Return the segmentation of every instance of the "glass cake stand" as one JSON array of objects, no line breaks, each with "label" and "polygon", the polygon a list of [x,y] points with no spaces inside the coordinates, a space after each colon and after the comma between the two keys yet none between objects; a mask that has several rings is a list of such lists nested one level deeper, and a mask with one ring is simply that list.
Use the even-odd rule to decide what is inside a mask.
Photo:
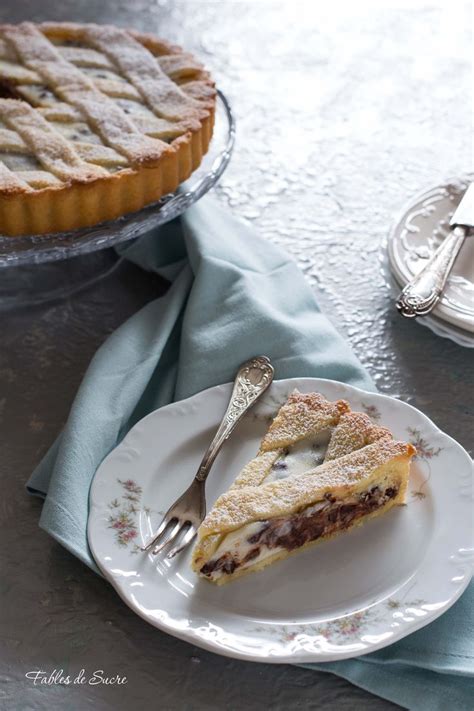
[{"label": "glass cake stand", "polygon": [[203,196],[216,184],[230,161],[235,139],[235,122],[230,105],[224,94],[218,90],[214,133],[209,149],[200,166],[175,192],[164,196],[157,202],[129,215],[91,227],[68,232],[16,237],[0,236],[0,306],[9,306],[13,304],[48,300],[69,294],[109,274],[119,266],[120,260],[111,263],[111,259],[94,253],[134,239],[180,215]]}]

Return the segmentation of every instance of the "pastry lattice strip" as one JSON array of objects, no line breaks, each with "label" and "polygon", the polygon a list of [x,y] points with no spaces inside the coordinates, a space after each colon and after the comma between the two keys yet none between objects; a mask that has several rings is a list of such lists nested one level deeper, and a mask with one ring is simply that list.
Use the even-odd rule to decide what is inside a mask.
[{"label": "pastry lattice strip", "polygon": [[[199,64],[188,55],[180,52],[175,55],[156,57],[129,33],[120,29],[90,25],[66,25],[44,24],[42,32],[30,22],[16,26],[0,26],[0,85],[8,86],[12,94],[27,100],[58,135],[53,141],[51,132],[47,136],[56,147],[68,145],[58,165],[46,160],[34,139],[41,121],[34,121],[30,112],[31,125],[17,132],[4,113],[0,117],[0,160],[4,161],[0,186],[29,184],[40,189],[68,179],[81,180],[86,162],[90,167],[90,174],[100,174],[100,167],[112,173],[145,160],[152,163],[170,150],[166,142],[197,126],[199,118],[205,116],[210,87],[198,79],[206,75]],[[79,46],[60,46],[70,36]],[[173,80],[188,82],[190,93],[186,93],[186,83],[179,86]],[[8,172],[17,173],[17,181],[6,177]],[[141,72],[148,76],[140,87]],[[164,53],[171,48],[163,45]]]},{"label": "pastry lattice strip", "polygon": [[297,444],[316,437],[322,433],[327,433],[327,446],[319,465],[344,456],[382,439],[393,439],[390,431],[386,428],[375,425],[365,413],[350,411],[348,404],[342,400],[331,402],[318,393],[302,394],[296,391],[289,396],[286,403],[282,406],[262,441],[259,453],[240,473],[231,488],[260,485],[267,480],[273,468],[277,468],[279,461]]}]

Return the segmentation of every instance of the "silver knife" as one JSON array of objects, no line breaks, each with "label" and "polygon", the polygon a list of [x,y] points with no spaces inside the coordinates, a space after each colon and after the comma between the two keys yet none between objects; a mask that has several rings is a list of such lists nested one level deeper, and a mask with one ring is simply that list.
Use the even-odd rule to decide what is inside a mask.
[{"label": "silver knife", "polygon": [[408,318],[413,318],[426,315],[431,312],[438,302],[445,286],[447,279],[463,243],[466,237],[472,234],[474,226],[474,183],[471,183],[465,193],[450,222],[450,231],[448,235],[443,241],[421,272],[414,277],[405,287],[396,301],[396,307],[401,314]]}]

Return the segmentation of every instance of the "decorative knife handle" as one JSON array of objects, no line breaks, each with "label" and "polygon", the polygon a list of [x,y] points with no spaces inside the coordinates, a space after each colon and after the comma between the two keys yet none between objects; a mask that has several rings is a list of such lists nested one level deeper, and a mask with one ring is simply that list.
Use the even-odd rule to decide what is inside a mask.
[{"label": "decorative knife handle", "polygon": [[205,481],[212,465],[225,440],[229,437],[238,422],[268,388],[273,379],[274,369],[269,360],[266,356],[259,356],[248,361],[241,366],[236,376],[232,393],[228,406],[220,425],[207,451],[204,456],[195,478],[199,481]]},{"label": "decorative knife handle", "polygon": [[407,284],[396,301],[396,307],[401,314],[408,318],[413,318],[426,315],[431,312],[439,300],[450,272],[468,231],[465,226],[456,226],[443,241],[422,271]]}]

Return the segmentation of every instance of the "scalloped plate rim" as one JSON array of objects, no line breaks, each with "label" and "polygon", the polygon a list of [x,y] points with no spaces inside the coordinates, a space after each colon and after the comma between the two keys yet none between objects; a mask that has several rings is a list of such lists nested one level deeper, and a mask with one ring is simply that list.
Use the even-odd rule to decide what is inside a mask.
[{"label": "scalloped plate rim", "polygon": [[[98,480],[97,476],[113,457],[116,451],[121,448],[136,427],[160,414],[164,414],[172,408],[189,405],[211,393],[219,391],[229,396],[232,383],[226,383],[210,387],[191,396],[153,411],[136,423],[120,444],[105,457],[98,469],[91,484],[90,495],[90,506],[87,530],[87,537],[94,560],[106,579],[114,588],[125,603],[140,617],[160,630],[203,649],[231,658],[266,663],[305,663],[351,659],[384,648],[422,628],[444,614],[459,598],[468,586],[472,576],[472,564],[467,564],[470,569],[454,593],[440,608],[412,623],[408,629],[404,627],[388,641],[381,641],[370,645],[370,647],[357,652],[319,653],[304,651],[298,654],[288,653],[276,656],[269,654],[258,654],[227,647],[215,640],[210,641],[204,638],[193,628],[180,629],[150,616],[135,600],[131,600],[119,582],[101,561],[97,551],[94,528],[96,521],[95,514],[102,511],[104,507],[94,500],[94,492]],[[302,382],[314,384],[314,388],[327,384],[348,391],[338,396],[350,398],[350,391],[378,401],[393,402],[409,409],[439,436],[457,451],[465,460],[466,467],[472,468],[472,461],[467,451],[452,437],[440,429],[429,417],[412,405],[387,394],[365,390],[359,387],[325,378],[297,377],[274,381],[273,385],[286,385],[301,386]],[[368,606],[368,610],[383,602],[383,598]],[[358,611],[354,610],[346,615],[341,615],[339,619],[345,619]]]}]

